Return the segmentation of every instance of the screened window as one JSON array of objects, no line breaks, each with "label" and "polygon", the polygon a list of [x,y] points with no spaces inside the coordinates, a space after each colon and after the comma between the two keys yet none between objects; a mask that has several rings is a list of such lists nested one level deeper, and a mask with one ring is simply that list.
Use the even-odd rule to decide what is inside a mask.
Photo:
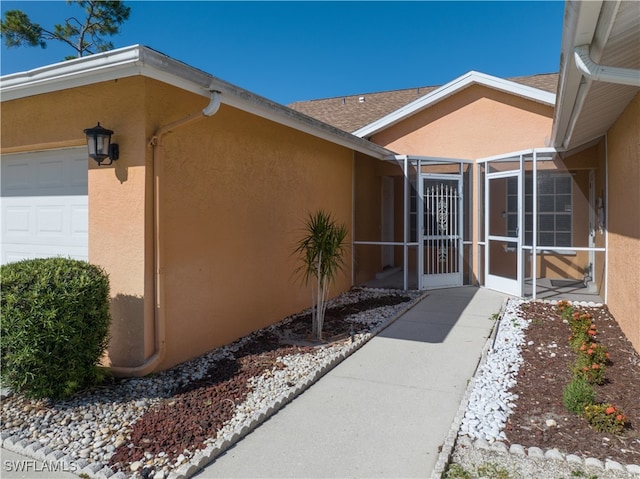
[{"label": "screened window", "polygon": [[[545,247],[570,247],[572,243],[572,176],[568,173],[539,173],[537,182],[538,192],[538,230],[537,245]],[[524,207],[525,211],[524,224],[524,239],[525,245],[532,245],[533,231],[533,178],[531,173],[526,173],[525,178],[525,184]],[[517,178],[509,178],[507,186],[507,236],[517,236]]]}]

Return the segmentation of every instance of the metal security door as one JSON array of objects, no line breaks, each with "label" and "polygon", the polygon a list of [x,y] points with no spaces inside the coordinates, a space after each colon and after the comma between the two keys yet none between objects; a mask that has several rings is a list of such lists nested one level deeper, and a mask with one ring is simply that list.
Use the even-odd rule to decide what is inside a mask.
[{"label": "metal security door", "polygon": [[425,175],[422,179],[423,215],[422,256],[423,274],[422,289],[428,289],[461,286],[463,282],[463,247],[462,222],[463,218],[461,184],[461,177],[452,175]]}]

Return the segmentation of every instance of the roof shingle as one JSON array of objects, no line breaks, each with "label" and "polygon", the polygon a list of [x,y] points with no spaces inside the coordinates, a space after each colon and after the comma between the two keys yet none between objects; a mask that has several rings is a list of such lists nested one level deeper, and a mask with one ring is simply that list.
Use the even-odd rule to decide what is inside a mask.
[{"label": "roof shingle", "polygon": [[[348,132],[353,132],[373,122],[419,98],[439,88],[439,86],[427,86],[415,88],[353,95],[295,102],[288,105],[290,108]],[[546,91],[556,93],[558,80],[558,73],[516,77],[507,80]]]}]

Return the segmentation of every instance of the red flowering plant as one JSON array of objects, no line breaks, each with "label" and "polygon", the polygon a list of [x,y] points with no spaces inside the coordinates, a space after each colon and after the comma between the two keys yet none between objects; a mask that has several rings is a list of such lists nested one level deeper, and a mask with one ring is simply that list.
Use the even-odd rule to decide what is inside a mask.
[{"label": "red flowering plant", "polygon": [[561,300],[557,302],[557,307],[561,315],[562,319],[569,321],[573,313],[573,308],[571,304],[568,300]]},{"label": "red flowering plant", "polygon": [[579,350],[579,354],[585,355],[590,359],[592,363],[597,363],[603,365],[605,365],[609,363],[610,356],[606,349],[604,345],[594,342],[589,343],[584,343],[580,346]]},{"label": "red flowering plant", "polygon": [[572,333],[569,339],[572,348],[578,355],[572,368],[573,374],[573,379],[563,393],[563,403],[568,410],[584,417],[593,428],[600,432],[619,434],[628,426],[627,419],[623,413],[616,407],[608,403],[600,404],[594,403],[595,393],[590,385],[604,383],[606,365],[610,364],[610,356],[605,346],[597,342],[597,330],[591,314],[587,312],[575,311],[568,301],[562,301],[558,303],[558,307],[564,320],[569,324]]},{"label": "red flowering plant", "polygon": [[596,326],[592,322],[592,315],[587,312],[574,311],[569,319],[569,323],[572,333],[569,339],[572,349],[577,352],[584,343],[593,341],[597,333]]},{"label": "red flowering plant", "polygon": [[615,434],[618,434],[622,433],[627,424],[627,419],[621,410],[610,404],[604,403],[602,404],[594,404],[585,406],[583,415],[585,418],[593,428],[600,432],[607,432]]},{"label": "red flowering plant", "polygon": [[604,346],[594,342],[589,343],[584,343],[579,347],[578,355],[573,367],[573,372],[576,376],[584,378],[591,384],[603,384],[606,366],[609,360],[607,351]]}]

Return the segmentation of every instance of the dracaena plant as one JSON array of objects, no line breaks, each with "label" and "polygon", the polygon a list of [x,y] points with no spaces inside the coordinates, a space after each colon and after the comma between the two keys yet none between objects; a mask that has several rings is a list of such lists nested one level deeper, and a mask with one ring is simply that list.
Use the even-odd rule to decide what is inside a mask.
[{"label": "dracaena plant", "polygon": [[343,224],[338,224],[332,215],[320,209],[317,213],[309,214],[305,222],[303,237],[299,240],[294,251],[299,257],[302,264],[296,271],[305,285],[311,285],[312,319],[312,335],[314,339],[321,340],[323,327],[330,287],[339,272],[343,271],[345,266],[344,257],[346,246],[345,242],[348,232],[347,227]]}]

